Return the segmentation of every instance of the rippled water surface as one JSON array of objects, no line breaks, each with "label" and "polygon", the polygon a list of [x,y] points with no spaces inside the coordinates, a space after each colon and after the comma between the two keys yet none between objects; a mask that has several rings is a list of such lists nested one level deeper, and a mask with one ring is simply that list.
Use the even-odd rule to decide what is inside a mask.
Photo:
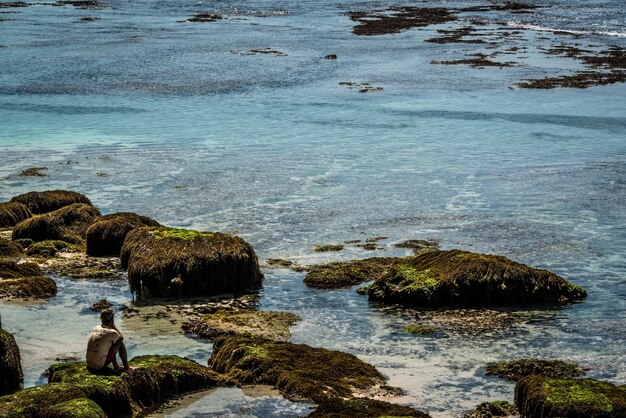
[{"label": "rippled water surface", "polygon": [[[275,256],[305,263],[373,256],[407,255],[392,244],[405,239],[438,239],[442,247],[496,253],[555,272],[588,290],[587,301],[560,309],[524,311],[512,327],[492,331],[448,330],[419,338],[403,331],[420,313],[372,303],[352,290],[312,290],[302,284],[303,274],[285,270],[267,270],[260,300],[261,309],[290,310],[303,318],[292,330],[294,342],[348,351],[375,365],[408,394],[396,400],[441,417],[458,416],[486,399],[513,399],[513,384],[483,375],[486,363],[525,356],[567,359],[590,368],[589,376],[626,384],[626,208],[626,88],[624,83],[586,89],[524,90],[514,85],[522,79],[557,75],[580,68],[576,60],[544,55],[541,48],[562,44],[598,47],[626,46],[626,15],[621,1],[559,0],[526,15],[500,11],[391,35],[355,36],[347,11],[386,8],[404,2],[250,1],[222,2],[132,1],[109,0],[93,10],[51,6],[45,2],[22,8],[0,8],[0,189],[0,201],[25,191],[64,188],[86,193],[102,212],[135,211],[172,226],[235,232],[253,244],[261,261]],[[0,304],[3,325],[19,340],[28,387],[45,381],[42,372],[61,355],[83,355],[86,336],[98,317],[85,308],[103,296],[119,305],[133,303],[126,282],[85,282],[55,276],[60,294],[44,304]],[[525,52],[503,58],[520,64],[504,68],[430,64],[490,50],[488,44],[436,44],[423,42],[441,28],[457,28],[479,18],[487,29],[522,30],[506,47],[523,47]],[[182,335],[176,323],[168,325],[122,321],[131,354],[176,353],[206,363],[212,344]],[[287,416],[305,413],[307,408],[276,398],[253,400],[235,389],[214,392],[178,414],[237,415],[243,406],[250,416]],[[351,247],[333,255],[312,252],[314,245],[386,235],[378,252]],[[183,22],[197,12],[219,12],[224,19],[205,23]],[[32,166],[47,167],[45,178],[19,177],[19,171]],[[460,7],[485,3],[428,1],[419,6]],[[338,83],[347,81],[385,88],[365,93]],[[251,49],[271,48],[284,54],[250,54]],[[337,54],[337,60],[322,59],[326,54]]]}]

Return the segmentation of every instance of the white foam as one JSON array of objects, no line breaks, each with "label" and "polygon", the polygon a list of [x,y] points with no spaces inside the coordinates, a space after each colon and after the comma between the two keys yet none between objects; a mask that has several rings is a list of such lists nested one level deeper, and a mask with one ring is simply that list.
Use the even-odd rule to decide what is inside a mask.
[{"label": "white foam", "polygon": [[515,21],[510,21],[505,24],[513,27],[530,30],[552,32],[562,32],[571,34],[576,35],[597,35],[617,37],[626,37],[626,32],[604,31],[594,31],[574,30],[554,28],[546,27],[538,25],[530,24],[526,24],[521,22]]}]

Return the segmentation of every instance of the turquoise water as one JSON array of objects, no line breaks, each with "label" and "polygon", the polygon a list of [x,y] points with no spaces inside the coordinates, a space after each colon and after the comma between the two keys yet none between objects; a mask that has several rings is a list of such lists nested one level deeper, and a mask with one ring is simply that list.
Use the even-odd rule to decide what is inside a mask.
[{"label": "turquoise water", "polygon": [[[502,57],[525,65],[509,68],[432,65],[429,61],[453,59],[487,49],[482,45],[440,45],[422,42],[441,28],[461,27],[466,21],[374,37],[354,36],[346,12],[400,4],[393,2],[236,2],[110,1],[94,11],[40,4],[0,12],[0,52],[0,201],[25,191],[64,188],[84,192],[105,213],[129,210],[148,215],[167,225],[237,233],[253,244],[261,260],[278,256],[304,263],[380,255],[405,255],[391,244],[406,239],[437,238],[443,247],[500,254],[553,271],[589,290],[587,301],[563,309],[526,312],[526,321],[506,331],[467,333],[451,331],[417,339],[401,330],[419,314],[370,303],[351,289],[325,292],[304,287],[301,273],[268,269],[260,302],[263,309],[290,310],[304,319],[292,329],[295,341],[350,352],[375,365],[408,394],[397,400],[441,417],[458,416],[481,401],[500,398],[512,400],[512,384],[483,376],[487,362],[524,356],[568,359],[590,368],[589,376],[626,384],[626,257],[626,112],[624,83],[586,89],[524,90],[513,87],[519,79],[559,74],[580,67],[574,60],[544,56],[538,48],[562,43],[626,46],[626,19],[620,1],[562,1],[529,15],[494,12],[485,17],[489,27],[528,28],[510,45],[528,48],[523,54]],[[119,304],[132,303],[126,282],[84,283],[58,277],[59,295],[43,305],[0,304],[4,327],[14,332],[22,350],[27,386],[42,383],[41,372],[60,355],[83,355],[85,336],[97,318],[83,309],[102,296]],[[152,330],[121,322],[133,355],[152,353],[180,353],[205,363],[212,345],[180,335],[178,327]],[[313,253],[314,245],[375,236],[388,236],[378,252],[350,248],[339,254]],[[209,23],[178,22],[198,12],[218,10],[225,19]],[[364,94],[338,82],[367,82],[385,89]],[[45,165],[48,178],[18,177],[21,169]],[[288,55],[245,55],[249,50],[270,47]],[[425,6],[458,7],[479,2],[424,2]],[[584,32],[581,37],[545,32],[546,28]],[[217,404],[224,405],[241,395],[225,390]],[[284,404],[278,400],[255,413],[262,417]],[[80,17],[99,17],[95,22],[79,22]],[[338,60],[322,60],[326,54],[337,54]],[[226,414],[227,407],[209,413]]]}]

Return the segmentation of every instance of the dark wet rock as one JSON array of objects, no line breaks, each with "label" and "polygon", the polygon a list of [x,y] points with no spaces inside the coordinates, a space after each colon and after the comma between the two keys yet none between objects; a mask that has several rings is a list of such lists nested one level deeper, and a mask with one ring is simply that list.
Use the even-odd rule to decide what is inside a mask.
[{"label": "dark wet rock", "polygon": [[488,418],[501,417],[516,416],[518,413],[517,409],[514,405],[507,401],[494,401],[490,402],[484,402],[478,405],[474,411],[470,413],[465,414],[462,418]]},{"label": "dark wet rock", "polygon": [[15,260],[6,258],[0,258],[0,298],[40,299],[55,296],[57,291],[56,283],[50,278],[43,276],[42,271],[37,264],[31,263],[19,263]]},{"label": "dark wet rock", "polygon": [[53,365],[48,369],[49,383],[62,383],[78,389],[85,393],[87,398],[97,403],[109,417],[116,416],[137,415],[144,409],[162,402],[168,398],[187,392],[216,386],[222,380],[217,374],[206,367],[198,364],[194,361],[175,356],[141,356],[133,358],[129,364],[139,368],[124,373],[120,376],[116,375],[111,368],[95,374],[87,370],[85,363],[61,363]]},{"label": "dark wet rock", "polygon": [[542,79],[532,79],[524,80],[516,84],[519,88],[538,89],[549,89],[562,87],[565,88],[587,88],[597,86],[626,82],[626,71],[601,72],[583,71],[574,74],[554,77],[546,77]]},{"label": "dark wet rock", "polygon": [[569,379],[585,375],[585,370],[574,364],[568,363],[558,360],[520,359],[519,360],[489,364],[486,369],[486,374],[496,376],[511,381],[517,381],[524,377],[531,375],[539,375],[552,378],[562,378]]},{"label": "dark wet rock", "polygon": [[485,54],[481,53],[469,55],[473,58],[469,58],[454,60],[448,60],[442,61],[432,60],[430,64],[449,65],[468,65],[474,68],[497,67],[501,68],[506,67],[512,67],[518,65],[517,63],[513,62],[501,62],[489,60]]},{"label": "dark wet rock", "polygon": [[14,226],[20,222],[31,217],[32,215],[31,211],[23,204],[18,202],[7,202],[5,203],[0,203],[0,228],[10,227]]},{"label": "dark wet rock", "polygon": [[353,239],[355,240],[350,240],[344,241],[344,244],[354,244],[359,243],[362,241],[359,239]]},{"label": "dark wet rock", "polygon": [[45,241],[35,242],[28,247],[26,251],[28,256],[54,257],[58,252],[63,250],[72,248],[72,244],[59,240],[47,240]]},{"label": "dark wet rock", "polygon": [[17,391],[22,388],[23,381],[23,377],[19,347],[18,346],[13,335],[3,329],[0,323],[0,395],[6,395]]},{"label": "dark wet rock", "polygon": [[13,243],[20,245],[23,250],[25,250],[29,247],[34,243],[34,241],[30,239],[17,239],[12,241],[15,242]]},{"label": "dark wet rock", "polygon": [[107,418],[100,407],[94,402],[87,399],[85,393],[72,385],[57,383],[33,387],[19,391],[13,394],[0,397],[0,416],[6,417],[38,418],[43,417],[66,418]]},{"label": "dark wet rock", "polygon": [[275,259],[271,258],[266,260],[266,267],[273,268],[289,268],[295,264],[292,261],[284,259]]},{"label": "dark wet rock", "polygon": [[13,8],[26,7],[30,6],[30,4],[25,2],[0,2],[0,9],[7,8]]},{"label": "dark wet rock", "polygon": [[456,20],[456,16],[452,10],[444,8],[422,8],[405,6],[403,7],[394,7],[379,11],[355,11],[348,14],[352,20],[359,23],[353,29],[354,35],[369,35],[367,36],[399,33],[412,28],[429,26],[429,25],[445,23]]},{"label": "dark wet rock", "polygon": [[[80,22],[93,22],[99,20],[99,18],[93,17],[84,17],[79,19]],[[102,176],[100,175],[104,173],[97,173],[97,176]]]},{"label": "dark wet rock", "polygon": [[191,18],[187,19],[187,21],[192,22],[212,22],[223,19],[221,15],[216,13],[198,13]]},{"label": "dark wet rock", "polygon": [[376,243],[380,241],[386,240],[389,238],[385,236],[375,236],[373,237],[368,238],[364,241],[367,243]]},{"label": "dark wet rock", "polygon": [[437,328],[433,326],[425,324],[421,324],[417,323],[419,324],[414,324],[408,325],[405,327],[405,331],[412,334],[417,335],[425,335],[432,334],[437,332]]},{"label": "dark wet rock", "polygon": [[401,261],[401,258],[388,258],[376,257],[367,259],[316,265],[306,267],[307,274],[303,282],[310,287],[331,289],[351,286],[382,277],[392,265]]},{"label": "dark wet rock", "polygon": [[23,248],[19,244],[7,239],[0,237],[0,257],[9,257],[14,258],[23,255]]},{"label": "dark wet rock", "polygon": [[91,310],[97,312],[101,312],[111,307],[112,306],[110,302],[109,302],[105,299],[100,299],[99,301],[93,304],[88,308]]},{"label": "dark wet rock", "polygon": [[337,59],[337,55],[333,54],[329,54],[325,56],[324,55],[324,59],[329,60],[335,60]]},{"label": "dark wet rock", "polygon": [[201,337],[206,338],[213,339],[219,336],[228,335],[242,335],[265,338],[266,339],[280,341],[286,341],[290,339],[291,335],[289,327],[301,319],[297,315],[287,312],[256,311],[250,310],[224,310],[206,315],[196,320],[183,324],[182,328],[185,332],[196,334]]},{"label": "dark wet rock", "polygon": [[94,0],[62,0],[57,2],[53,5],[60,6],[72,6],[79,9],[93,9],[102,8],[102,5],[98,1]]},{"label": "dark wet rock", "polygon": [[325,245],[318,245],[312,249],[316,252],[335,252],[340,251],[344,249],[344,245],[340,244],[327,244]]},{"label": "dark wet rock", "polygon": [[521,379],[517,384],[515,390],[515,403],[521,415],[530,418],[554,418],[558,417],[571,418],[586,418],[590,417],[615,418],[626,416],[626,386],[616,386],[610,383],[591,379],[553,379],[532,375]]},{"label": "dark wet rock", "polygon": [[[476,38],[473,36],[478,36],[475,29],[472,27],[464,27],[460,28],[447,30],[447,29],[436,30],[440,36],[427,39],[426,42],[442,44],[449,44],[453,43],[458,44],[482,44],[487,43],[484,39]],[[474,38],[468,39],[466,38],[471,35]]]},{"label": "dark wet rock", "polygon": [[92,256],[119,256],[120,251],[127,234],[134,229],[141,227],[160,227],[161,225],[156,221],[148,217],[129,212],[123,212],[106,215],[89,227],[86,232],[87,247],[86,252]]},{"label": "dark wet rock", "polygon": [[128,234],[121,251],[122,267],[127,268],[131,291],[141,293],[142,284],[153,296],[166,296],[172,294],[179,294],[188,296],[215,295],[249,290],[260,287],[263,276],[259,269],[258,261],[252,246],[242,239],[236,236],[215,232],[202,232],[190,230],[163,228],[138,228]]},{"label": "dark wet rock", "polygon": [[412,417],[429,418],[430,415],[409,407],[373,399],[365,398],[354,398],[345,400],[343,399],[334,398],[323,401],[314,412],[307,416],[310,418],[338,418],[357,417],[361,418],[398,417]]},{"label": "dark wet rock", "polygon": [[88,228],[99,219],[101,215],[98,209],[93,206],[85,204],[78,203],[73,204],[43,215],[34,217],[21,222],[13,228],[13,239],[19,239],[28,238],[34,241],[59,240],[76,244],[83,242]]},{"label": "dark wet rock", "polygon": [[264,55],[283,56],[287,56],[288,54],[282,51],[277,50],[272,48],[262,48],[258,49],[252,49],[248,51],[240,53],[240,55]]},{"label": "dark wet rock", "polygon": [[385,378],[374,367],[347,353],[285,342],[277,342],[258,338],[239,336],[228,337],[218,337],[215,341],[209,365],[215,371],[226,374],[227,378],[241,384],[266,384],[273,385],[288,399],[307,399],[320,403],[329,398],[350,398],[361,395],[388,395],[398,390],[385,386]]},{"label": "dark wet rock", "polygon": [[435,240],[427,239],[429,240],[411,239],[412,240],[407,240],[394,244],[394,247],[399,248],[407,248],[412,250],[414,254],[418,254],[426,251],[433,250],[437,250],[439,247],[439,242]]},{"label": "dark wet rock", "polygon": [[44,171],[49,169],[46,167],[32,167],[24,170],[18,175],[21,177],[45,177],[49,175],[40,172]]},{"label": "dark wet rock", "polygon": [[504,11],[506,10],[514,12],[526,11],[530,11],[546,6],[531,4],[533,3],[521,3],[508,1],[498,4],[485,5],[477,6],[471,6],[462,8],[458,11],[465,12],[476,12],[499,11]]},{"label": "dark wet rock", "polygon": [[378,250],[383,248],[379,246],[374,242],[366,242],[368,243],[361,244],[357,244],[356,246],[368,251],[373,251]]},{"label": "dark wet rock", "polygon": [[445,251],[436,250],[405,259],[401,262],[393,264],[385,274],[364,290],[369,295],[370,299],[429,308],[449,307],[528,306],[536,304],[557,304],[570,303],[586,298],[586,292],[581,288],[571,284],[559,276],[546,270],[536,269],[513,261],[502,256],[479,254],[459,250]]},{"label": "dark wet rock", "polygon": [[31,192],[16,196],[11,199],[11,202],[18,202],[23,204],[34,214],[39,214],[51,212],[66,206],[77,203],[91,205],[90,200],[85,196],[76,192],[61,190],[52,190],[54,191]]}]

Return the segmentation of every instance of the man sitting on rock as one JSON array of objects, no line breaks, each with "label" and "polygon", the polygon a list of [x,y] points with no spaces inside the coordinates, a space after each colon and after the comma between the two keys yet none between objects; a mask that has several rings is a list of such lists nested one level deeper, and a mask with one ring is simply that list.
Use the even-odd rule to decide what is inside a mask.
[{"label": "man sitting on rock", "polygon": [[[131,369],[128,364],[127,353],[122,334],[117,328],[114,323],[114,311],[109,308],[102,311],[100,316],[101,324],[92,329],[88,342],[86,357],[86,363],[88,368],[93,371],[100,370],[107,368],[109,364],[113,364],[113,369],[117,372],[126,371]],[[118,352],[122,361],[123,369],[119,367],[116,358]]]}]

